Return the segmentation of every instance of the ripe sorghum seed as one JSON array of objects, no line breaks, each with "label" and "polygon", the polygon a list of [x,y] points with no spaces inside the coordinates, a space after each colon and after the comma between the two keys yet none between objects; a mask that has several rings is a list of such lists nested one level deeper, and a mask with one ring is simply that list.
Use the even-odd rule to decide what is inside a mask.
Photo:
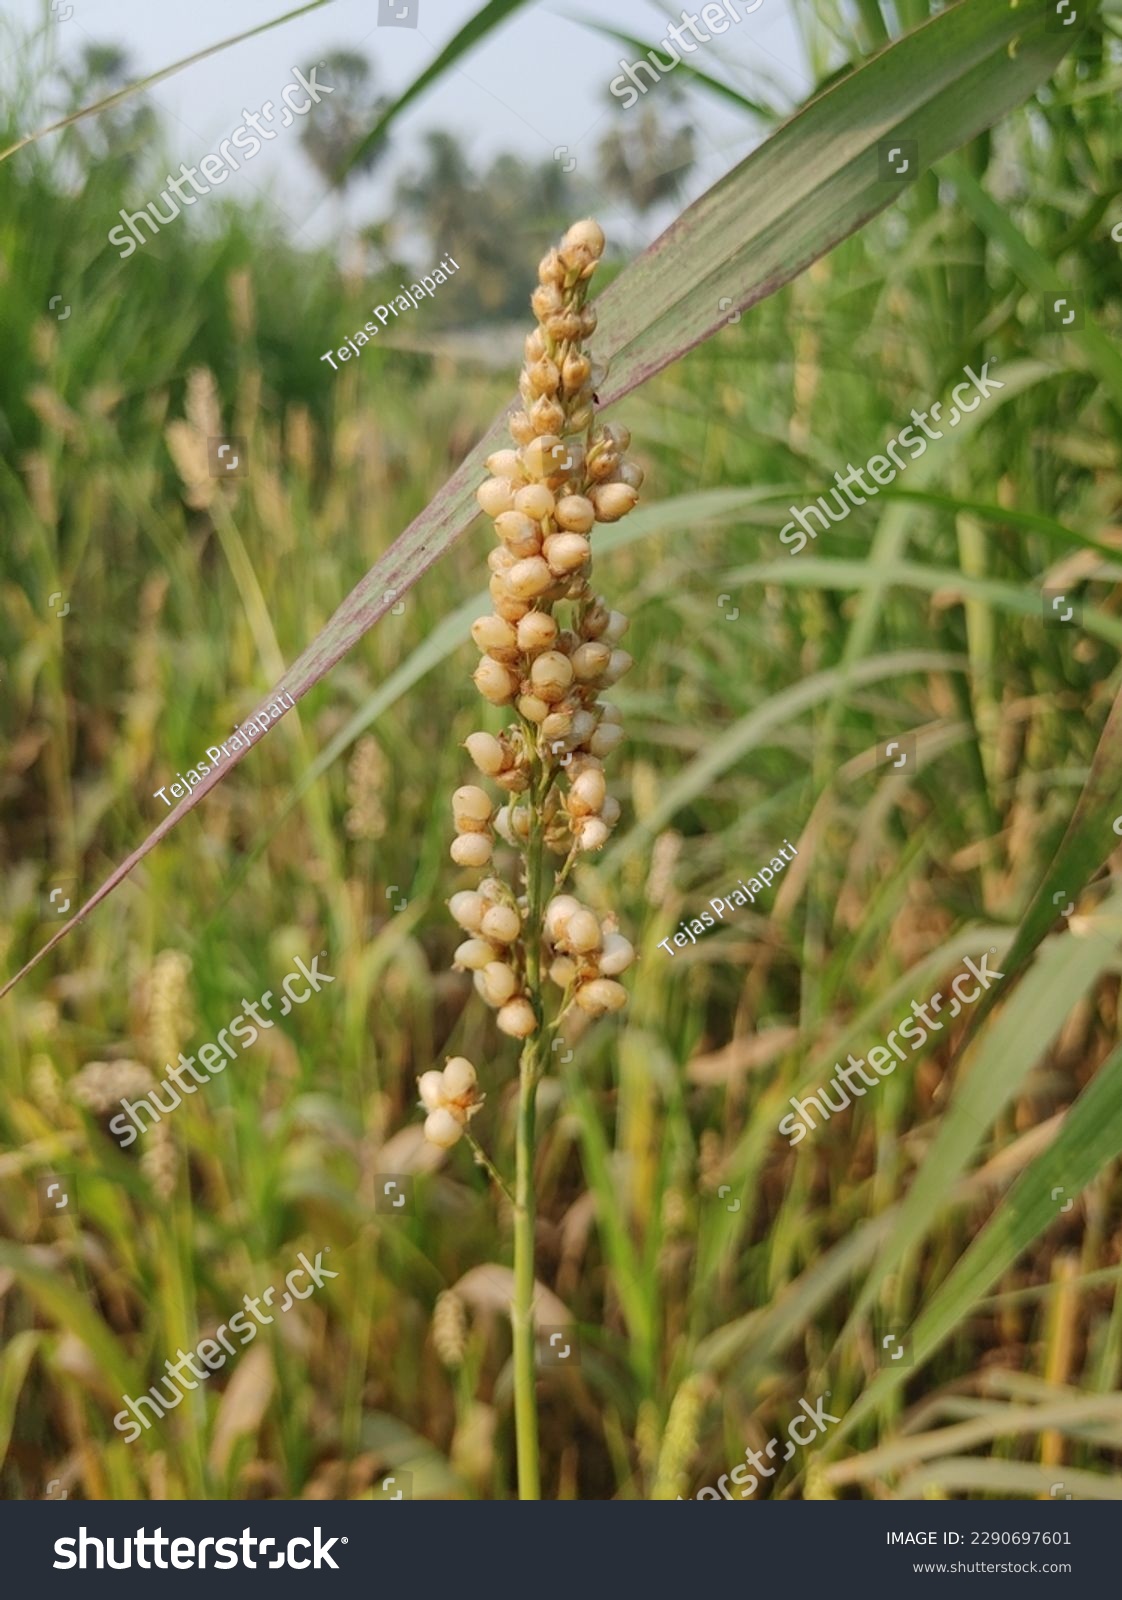
[{"label": "ripe sorghum seed", "polygon": [[453,860],[457,865],[468,867],[481,867],[491,859],[492,842],[486,833],[462,833],[453,840],[450,853]]},{"label": "ripe sorghum seed", "polygon": [[597,329],[597,314],[592,307],[584,307],[580,314],[580,329],[582,337],[587,338]]},{"label": "ripe sorghum seed", "polygon": [[481,970],[490,962],[496,959],[498,952],[488,941],[480,938],[474,938],[462,942],[454,953],[453,962],[454,966],[473,971]]},{"label": "ripe sorghum seed", "polygon": [[581,772],[570,785],[568,809],[572,815],[595,815],[601,811],[607,794],[603,772],[597,767]]},{"label": "ripe sorghum seed", "polygon": [[545,479],[560,469],[560,463],[566,459],[566,451],[560,438],[552,434],[545,434],[532,438],[524,444],[521,453],[522,464],[529,477],[536,480]]},{"label": "ripe sorghum seed", "polygon": [[492,907],[484,914],[481,925],[481,931],[485,937],[501,945],[509,945],[517,939],[521,930],[521,919],[517,911],[511,906],[500,904]]},{"label": "ripe sorghum seed", "polygon": [[569,956],[558,956],[552,962],[549,969],[549,975],[552,981],[564,990],[573,982],[577,975],[578,970],[576,964]]},{"label": "ripe sorghum seed", "polygon": [[549,250],[541,260],[538,267],[538,281],[543,284],[560,286],[564,282],[565,272],[558,250],[554,247]]},{"label": "ripe sorghum seed", "polygon": [[583,495],[566,495],[557,502],[555,517],[558,527],[567,531],[585,534],[591,530],[595,520],[595,512],[592,502]]},{"label": "ripe sorghum seed", "polygon": [[522,487],[514,494],[514,506],[515,510],[538,522],[553,513],[555,505],[554,495],[544,484],[536,483]]},{"label": "ripe sorghum seed", "polygon": [[576,837],[579,848],[583,851],[594,851],[602,848],[610,836],[610,830],[601,817],[585,817],[576,824]]},{"label": "ripe sorghum seed", "polygon": [[557,637],[558,626],[554,618],[547,613],[539,611],[530,611],[518,623],[516,631],[517,644],[520,650],[527,653],[533,653],[550,648]]},{"label": "ripe sorghum seed", "polygon": [[461,928],[472,933],[478,932],[486,906],[482,895],[477,891],[460,891],[452,896],[448,902],[450,913]]},{"label": "ripe sorghum seed", "polygon": [[556,393],[561,381],[561,374],[556,364],[549,357],[544,356],[526,369],[526,373],[532,393],[537,396],[551,396]]},{"label": "ripe sorghum seed", "polygon": [[600,813],[601,819],[610,830],[618,823],[621,813],[620,802],[613,796],[608,794]]},{"label": "ripe sorghum seed", "polygon": [[491,702],[491,706],[506,706],[507,702],[512,701],[519,686],[513,674],[508,672],[501,661],[496,661],[495,656],[484,656],[472,674],[472,682],[484,699]]},{"label": "ripe sorghum seed", "polygon": [[526,997],[520,996],[509,1001],[499,1009],[496,1020],[500,1030],[512,1037],[524,1038],[536,1031],[537,1023],[533,1008]]},{"label": "ripe sorghum seed", "polygon": [[533,402],[529,411],[530,420],[536,431],[545,434],[558,434],[565,424],[565,411],[559,402],[552,398],[541,397]]},{"label": "ripe sorghum seed", "polygon": [[592,365],[586,355],[573,353],[564,360],[561,373],[564,390],[571,395],[577,393],[589,379]]},{"label": "ripe sorghum seed", "polygon": [[574,747],[583,745],[596,729],[596,718],[592,712],[582,707],[574,712],[570,737]]},{"label": "ripe sorghum seed", "polygon": [[597,728],[588,742],[589,751],[602,758],[612,753],[622,741],[624,737],[623,729],[619,725],[611,724],[604,724]]},{"label": "ripe sorghum seed", "polygon": [[580,645],[572,654],[572,664],[575,676],[581,682],[590,683],[598,680],[609,664],[612,652],[608,646],[599,642],[591,641]]},{"label": "ripe sorghum seed", "polygon": [[540,724],[549,713],[550,707],[547,701],[535,694],[522,694],[516,702],[518,711],[528,721],[535,724]]},{"label": "ripe sorghum seed", "polygon": [[514,489],[509,479],[495,476],[485,481],[476,491],[477,502],[486,515],[493,517],[512,508],[514,497]]},{"label": "ripe sorghum seed", "polygon": [[594,914],[586,908],[580,907],[567,918],[563,939],[577,954],[586,953],[599,948],[601,941],[601,931],[599,923]]},{"label": "ripe sorghum seed", "polygon": [[595,978],[579,986],[576,992],[575,999],[578,1006],[593,1016],[620,1010],[627,1002],[627,992],[619,983],[609,978]]},{"label": "ripe sorghum seed", "polygon": [[616,931],[605,935],[598,964],[600,972],[604,977],[616,977],[630,966],[635,958],[635,951],[629,940]]},{"label": "ripe sorghum seed", "polygon": [[517,623],[526,615],[530,608],[527,601],[517,599],[509,593],[505,579],[502,575],[493,575],[489,582],[489,588],[496,613],[506,620]]},{"label": "ripe sorghum seed", "polygon": [[550,316],[545,323],[545,330],[557,343],[570,342],[581,336],[581,321],[580,314],[574,311],[563,311]]},{"label": "ripe sorghum seed", "polygon": [[442,1074],[445,1093],[449,1099],[462,1100],[476,1085],[477,1075],[474,1067],[470,1061],[461,1056],[448,1058]]},{"label": "ripe sorghum seed", "polygon": [[554,283],[545,283],[536,288],[531,297],[531,306],[539,322],[544,322],[550,317],[562,311],[564,303],[560,288]]},{"label": "ripe sorghum seed", "polygon": [[515,556],[509,549],[501,545],[489,551],[487,558],[487,564],[493,575],[505,578],[507,574],[520,558]]},{"label": "ripe sorghum seed", "polygon": [[539,524],[520,510],[511,509],[495,518],[495,531],[510,553],[519,560],[540,552],[542,535]]},{"label": "ripe sorghum seed", "polygon": [[445,1090],[443,1074],[436,1070],[429,1070],[422,1074],[417,1081],[419,1096],[424,1107],[430,1112],[438,1109],[443,1103]]},{"label": "ripe sorghum seed", "polygon": [[472,831],[472,824],[477,828],[485,826],[489,822],[493,809],[491,799],[483,789],[475,785],[465,785],[456,789],[452,796],[452,809],[457,828],[462,831]]},{"label": "ripe sorghum seed", "polygon": [[492,961],[480,972],[476,973],[474,982],[487,1003],[496,1008],[502,1006],[514,996],[518,988],[518,981],[514,971],[509,965],[501,961]]},{"label": "ripe sorghum seed", "polygon": [[554,945],[564,938],[569,920],[573,914],[581,909],[580,903],[574,896],[563,894],[551,899],[545,910],[543,921],[544,929],[547,937]]},{"label": "ripe sorghum seed", "polygon": [[530,600],[540,597],[548,590],[554,580],[547,563],[540,555],[535,555],[518,561],[503,577],[511,594],[515,599]]},{"label": "ripe sorghum seed", "polygon": [[602,771],[603,765],[602,761],[584,751],[576,754],[569,768],[569,775],[570,783],[582,772],[590,770]]},{"label": "ripe sorghum seed", "polygon": [[530,674],[533,690],[543,698],[553,701],[560,698],[573,681],[573,668],[569,658],[559,651],[553,650],[539,655],[532,663]]},{"label": "ripe sorghum seed", "polygon": [[585,612],[581,626],[581,631],[584,638],[591,640],[599,639],[607,628],[610,618],[610,613],[599,596]]},{"label": "ripe sorghum seed", "polygon": [[551,570],[557,577],[568,576],[580,570],[590,559],[591,550],[588,540],[578,533],[562,533],[546,539],[543,546],[542,553]]},{"label": "ripe sorghum seed", "polygon": [[479,650],[484,653],[494,653],[517,650],[517,639],[513,625],[495,615],[487,615],[476,620],[472,625],[471,632],[472,637]]},{"label": "ripe sorghum seed", "polygon": [[645,475],[642,467],[633,461],[624,460],[617,470],[617,477],[619,481],[633,488],[637,491],[642,487]]},{"label": "ripe sorghum seed", "polygon": [[506,448],[492,453],[486,460],[487,469],[496,477],[509,479],[513,483],[521,479],[521,465],[517,449]]},{"label": "ripe sorghum seed", "polygon": [[424,1135],[427,1140],[440,1148],[451,1149],[462,1136],[463,1130],[462,1125],[448,1109],[441,1108],[431,1112],[426,1119],[424,1126]]},{"label": "ripe sorghum seed", "polygon": [[505,763],[505,753],[498,739],[488,733],[480,731],[469,735],[465,743],[469,755],[479,771],[488,776],[495,776],[502,771]]},{"label": "ripe sorghum seed", "polygon": [[614,480],[620,463],[619,455],[610,448],[601,448],[590,456],[588,467],[588,475],[596,484],[601,485]]},{"label": "ripe sorghum seed", "polygon": [[601,522],[615,522],[625,515],[637,504],[638,492],[628,484],[615,482],[597,484],[590,492],[590,498],[593,503],[597,520]]},{"label": "ripe sorghum seed", "polygon": [[572,727],[572,714],[569,710],[562,708],[553,710],[540,726],[543,739],[547,741],[547,746],[554,741],[563,741],[569,737]]},{"label": "ripe sorghum seed", "polygon": [[579,249],[587,253],[589,259],[598,260],[602,254],[605,246],[605,238],[602,228],[591,218],[585,218],[573,223],[564,236],[557,252],[563,263],[567,251]]},{"label": "ripe sorghum seed", "polygon": [[633,664],[633,658],[627,651],[620,649],[613,649],[611,653],[608,667],[602,675],[602,683],[607,686],[615,684],[630,668]]},{"label": "ripe sorghum seed", "polygon": [[631,620],[624,614],[613,610],[610,614],[608,624],[602,637],[609,645],[616,645],[629,629]]}]

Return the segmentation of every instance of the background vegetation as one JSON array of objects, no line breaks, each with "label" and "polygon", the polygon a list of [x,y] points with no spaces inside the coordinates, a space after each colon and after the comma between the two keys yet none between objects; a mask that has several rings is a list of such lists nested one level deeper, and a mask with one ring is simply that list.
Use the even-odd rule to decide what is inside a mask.
[{"label": "background vegetation", "polygon": [[[757,1491],[773,1496],[1122,1493],[1118,997],[1118,856],[1098,817],[1094,872],[1064,885],[1028,975],[794,1150],[774,1130],[790,1096],[820,1084],[975,953],[1007,950],[1055,858],[1119,684],[1119,428],[1118,48],[1109,17],[1028,105],[902,194],[894,209],[619,406],[647,474],[643,508],[600,542],[600,584],[632,618],[633,671],[617,693],[630,737],[615,774],[626,817],[581,896],[615,912],[642,952],[627,1013],[592,1030],[542,1090],[538,1264],[544,1322],[578,1321],[581,1367],[542,1373],[544,1488],[549,1497],[644,1498],[694,1494],[828,1388],[840,1425]],[[41,1497],[52,1479],[87,1497],[369,1496],[390,1467],[412,1471],[416,1496],[508,1497],[512,1482],[506,1211],[463,1145],[446,1157],[420,1143],[414,1077],[450,1052],[478,1062],[489,1102],[472,1128],[506,1167],[513,1133],[514,1054],[451,961],[449,796],[467,770],[459,742],[477,723],[468,622],[484,607],[486,528],[461,542],[62,946],[6,999],[0,1039],[0,1480],[8,1497]],[[262,212],[218,205],[204,234],[176,225],[123,265],[103,242],[153,129],[120,109],[0,164],[1,528],[0,944],[6,976],[52,931],[51,888],[84,899],[164,814],[153,794],[240,721],[485,430],[508,397],[518,349],[499,324],[470,356],[453,335],[421,353],[373,344],[335,375],[318,357],[398,273],[394,230],[378,220],[344,264],[287,245]],[[544,240],[591,197],[507,160],[474,174],[449,135],[400,174],[399,201],[440,250],[457,249],[475,318],[516,315]],[[124,1154],[104,1127],[122,1087],[213,1036],[232,1013],[322,948],[336,981]],[[112,1414],[296,1258],[330,1245],[337,1276],[132,1446],[113,1432]],[[1006,387],[881,495],[796,558],[776,538],[789,516],[987,359]],[[787,839],[800,851],[770,897],[673,958],[657,944]],[[822,76],[923,15],[913,0],[886,19],[870,0],[855,21],[826,4],[805,16],[809,58]],[[246,436],[250,474],[219,485],[200,468],[209,435]],[[689,171],[682,110],[667,103],[647,129],[677,182]],[[376,1174],[415,1175],[411,1215],[375,1214]],[[651,191],[610,148],[604,157],[639,226]],[[883,1329],[912,1330],[915,1364],[887,1374],[877,1356]],[[1082,626],[1044,626],[1041,589],[1079,593]],[[43,1216],[35,1185],[52,1172],[77,1186],[67,1215]],[[878,766],[878,743],[915,731],[918,771]],[[1053,284],[1080,298],[1080,327],[1064,332],[1048,313]],[[81,284],[72,319],[45,312],[43,285]],[[121,63],[107,54],[85,64],[75,104]],[[355,94],[376,117],[376,84],[355,67]]]}]

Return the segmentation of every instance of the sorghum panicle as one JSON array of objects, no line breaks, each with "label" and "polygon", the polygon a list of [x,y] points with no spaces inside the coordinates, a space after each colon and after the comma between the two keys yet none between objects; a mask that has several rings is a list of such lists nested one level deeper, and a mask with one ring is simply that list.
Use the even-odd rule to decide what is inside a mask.
[{"label": "sorghum panicle", "polygon": [[[538,324],[528,336],[519,387],[523,406],[509,417],[514,446],[487,458],[489,476],[476,493],[480,507],[493,521],[497,542],[488,559],[493,611],[473,624],[472,637],[482,655],[473,680],[485,701],[513,708],[517,718],[503,733],[473,732],[465,745],[481,777],[504,792],[500,806],[473,783],[453,795],[453,861],[468,868],[490,866],[495,836],[525,854],[537,829],[546,848],[563,860],[559,886],[577,854],[602,849],[621,813],[618,801],[607,792],[602,764],[624,737],[619,709],[601,696],[631,667],[632,657],[619,646],[630,622],[590,585],[594,524],[617,521],[635,505],[644,474],[625,454],[631,439],[625,427],[594,422],[595,393],[606,372],[583,348],[596,326],[596,312],[584,300],[604,244],[603,232],[593,220],[575,223],[541,262],[531,303]],[[526,943],[527,900],[495,875],[472,890],[453,895],[449,909],[467,936],[456,952],[455,965],[473,972],[474,984],[506,1034],[525,1040],[541,1026],[540,1002],[530,993]],[[558,894],[546,906],[537,963],[563,991],[563,1003],[595,1017],[622,1008],[627,997],[618,977],[635,957],[629,941],[570,895]],[[428,1137],[441,1144],[454,1144],[464,1125],[431,1085],[427,1098],[423,1085],[441,1075],[428,1072],[421,1081]]]}]

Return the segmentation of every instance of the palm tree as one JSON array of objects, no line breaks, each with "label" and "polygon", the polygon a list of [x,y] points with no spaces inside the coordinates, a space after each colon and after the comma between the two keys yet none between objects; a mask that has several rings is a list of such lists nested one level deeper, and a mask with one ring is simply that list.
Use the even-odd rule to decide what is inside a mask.
[{"label": "palm tree", "polygon": [[[131,174],[155,138],[158,126],[158,115],[144,99],[119,104],[71,126],[67,131],[70,138],[80,146],[85,163],[116,163]],[[56,76],[63,93],[60,109],[63,115],[69,115],[85,106],[110,96],[134,80],[136,76],[127,51],[116,45],[93,42],[83,46],[75,64],[59,66]]]},{"label": "palm tree", "polygon": [[344,160],[390,104],[389,98],[372,94],[373,71],[370,62],[358,52],[341,49],[329,53],[324,62],[324,81],[335,91],[320,103],[302,125],[300,139],[305,153],[333,191],[339,196],[358,173],[368,173],[384,155],[386,146],[384,142],[366,152],[347,172],[342,171]]},{"label": "palm tree", "polygon": [[[532,263],[574,212],[573,183],[556,162],[548,161],[532,167],[511,153],[498,154],[483,175],[474,174],[463,151],[462,140],[444,130],[430,130],[425,137],[425,165],[400,179],[395,190],[396,205],[403,214],[415,220],[434,255],[441,256],[455,241],[456,259],[467,268],[459,292],[460,315],[500,316],[521,314],[532,285]],[[465,305],[463,296],[470,292],[471,301]]]},{"label": "palm tree", "polygon": [[662,200],[677,197],[682,180],[692,168],[695,159],[693,127],[685,121],[666,129],[653,105],[645,104],[636,118],[629,117],[602,140],[598,149],[600,179],[606,189],[615,194],[640,218]]}]

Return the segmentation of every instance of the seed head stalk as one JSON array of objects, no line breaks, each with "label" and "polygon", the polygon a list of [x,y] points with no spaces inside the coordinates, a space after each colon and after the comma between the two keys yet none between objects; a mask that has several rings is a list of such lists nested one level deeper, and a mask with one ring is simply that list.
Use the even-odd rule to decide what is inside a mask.
[{"label": "seed head stalk", "polygon": [[521,1050],[516,1152],[514,1224],[514,1296],[511,1310],[516,1446],[519,1499],[540,1500],[540,1470],[536,1394],[533,1307],[535,1236],[535,1201],[534,1182],[536,1086],[545,1066],[543,1052],[546,1036],[540,960],[544,909],[544,801],[550,778],[542,762],[532,761],[531,793],[537,792],[532,806],[525,869],[527,906],[524,927],[527,990],[539,1025],[525,1041]]},{"label": "seed head stalk", "polygon": [[[517,720],[497,736],[481,730],[465,743],[477,769],[510,797],[497,811],[487,792],[473,783],[454,792],[452,859],[462,867],[490,868],[495,834],[521,857],[521,894],[496,872],[449,901],[451,914],[468,935],[456,952],[454,965],[468,971],[503,1032],[522,1041],[515,1145],[513,1347],[515,1429],[520,1499],[541,1497],[535,1385],[534,1266],[536,1088],[550,1061],[550,1037],[572,1009],[589,1020],[621,1009],[628,996],[617,979],[635,957],[612,916],[601,917],[561,888],[579,854],[601,850],[621,812],[605,787],[603,761],[624,737],[619,710],[598,696],[628,670],[632,658],[618,647],[629,622],[590,587],[593,524],[616,521],[635,505],[643,472],[625,457],[627,429],[594,424],[595,391],[605,374],[581,348],[596,326],[596,313],[583,302],[605,240],[595,222],[576,223],[539,265],[539,286],[530,300],[539,325],[527,336],[520,390],[524,407],[509,418],[516,447],[488,457],[489,477],[476,493],[482,510],[493,519],[499,543],[488,558],[493,612],[474,623],[471,634],[483,656],[473,680],[487,702],[515,708]],[[428,1139],[447,1149],[460,1140],[482,1101],[472,1063],[453,1057],[442,1071],[428,1071],[418,1080]],[[476,1157],[509,1197],[509,1188],[469,1132]],[[547,982],[560,990],[560,1003],[548,1018]],[[554,617],[554,606],[571,605],[567,626]],[[549,853],[564,863],[550,885]]]}]

